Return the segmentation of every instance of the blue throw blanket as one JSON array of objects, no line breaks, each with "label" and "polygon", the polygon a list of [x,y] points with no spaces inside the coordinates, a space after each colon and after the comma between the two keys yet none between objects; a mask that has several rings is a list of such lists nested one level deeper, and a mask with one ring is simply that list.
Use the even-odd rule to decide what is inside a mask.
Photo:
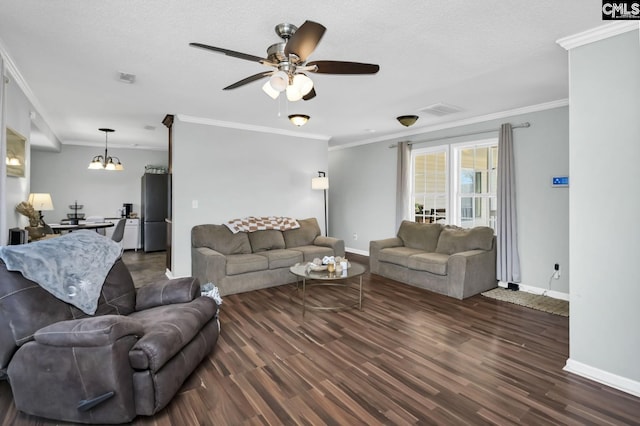
[{"label": "blue throw blanket", "polygon": [[122,247],[112,240],[93,231],[81,230],[58,237],[22,245],[0,247],[0,257],[10,271],[20,271],[24,277],[35,282],[60,300],[75,306],[87,314],[93,315],[97,309],[98,301],[105,278],[115,262],[122,254]]}]

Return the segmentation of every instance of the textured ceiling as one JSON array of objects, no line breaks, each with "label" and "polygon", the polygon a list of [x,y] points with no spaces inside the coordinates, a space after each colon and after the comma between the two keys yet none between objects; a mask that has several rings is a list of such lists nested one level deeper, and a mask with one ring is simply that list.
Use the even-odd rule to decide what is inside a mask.
[{"label": "textured ceiling", "polygon": [[[327,135],[330,146],[400,135],[407,131],[394,118],[400,114],[417,114],[421,116],[411,132],[439,124],[567,99],[567,52],[555,43],[557,39],[602,25],[599,0],[432,1],[418,0],[289,1],[261,1],[165,0],[143,1],[119,0],[0,0],[0,47],[28,85],[39,112],[63,144],[102,145],[105,136],[96,129],[109,126],[117,130],[109,140],[113,146],[166,147],[166,130],[160,121],[169,113],[297,132],[303,135]],[[189,42],[199,42],[264,57],[268,46],[279,41],[273,27],[285,21],[299,26],[306,20],[318,21],[328,29],[309,60],[336,60],[379,63],[381,72],[372,76],[340,76],[312,74],[318,96],[314,100],[291,103],[271,99],[261,91],[261,81],[234,90],[222,91],[224,86],[270,68],[254,63],[187,46]],[[441,102],[462,108],[460,112],[442,117],[419,112],[421,108]],[[308,125],[297,129],[285,117],[291,112],[311,115]],[[120,71],[137,75],[135,84],[123,84],[117,78]]]}]

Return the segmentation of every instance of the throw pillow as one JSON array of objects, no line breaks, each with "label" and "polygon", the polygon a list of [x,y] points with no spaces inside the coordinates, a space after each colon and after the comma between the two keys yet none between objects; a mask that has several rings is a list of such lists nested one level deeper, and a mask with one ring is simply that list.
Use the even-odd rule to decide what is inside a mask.
[{"label": "throw pillow", "polygon": [[447,226],[442,231],[438,240],[436,252],[450,255],[461,252],[466,251],[479,249],[484,250],[492,250],[494,232],[492,228],[483,226],[466,229],[453,226]]}]

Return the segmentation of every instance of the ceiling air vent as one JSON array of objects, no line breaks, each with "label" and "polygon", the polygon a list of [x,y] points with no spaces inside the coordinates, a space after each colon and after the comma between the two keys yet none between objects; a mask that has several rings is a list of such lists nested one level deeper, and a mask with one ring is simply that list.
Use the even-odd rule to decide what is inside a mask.
[{"label": "ceiling air vent", "polygon": [[121,82],[129,84],[133,84],[135,82],[136,76],[137,75],[123,72],[119,72],[118,80]]},{"label": "ceiling air vent", "polygon": [[443,116],[463,111],[462,109],[456,106],[448,104],[442,103],[435,103],[437,104],[430,105],[420,109],[419,111],[436,116]]}]

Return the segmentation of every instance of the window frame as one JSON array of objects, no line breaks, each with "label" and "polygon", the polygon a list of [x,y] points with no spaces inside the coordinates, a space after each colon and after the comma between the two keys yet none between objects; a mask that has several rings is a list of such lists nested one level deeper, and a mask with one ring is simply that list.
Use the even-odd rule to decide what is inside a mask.
[{"label": "window frame", "polygon": [[[461,201],[464,196],[469,196],[469,194],[462,194],[460,184],[461,169],[460,164],[460,159],[463,150],[474,148],[488,148],[490,154],[492,146],[498,147],[498,137],[462,142],[451,145],[451,160],[450,169],[453,170],[451,178],[451,194],[455,194],[450,199],[451,215],[447,215],[452,219],[448,222],[462,227],[461,206]],[[475,200],[480,198],[485,199],[490,203],[491,197],[497,201],[497,188],[495,188],[493,193],[489,192],[486,194],[479,194],[475,192],[477,183],[474,176],[474,192],[472,193],[475,205]],[[495,161],[496,174],[498,165],[496,156]],[[495,229],[495,222],[492,226],[491,220],[488,225]],[[473,169],[474,174],[478,173],[477,169]],[[477,215],[474,215],[473,219],[475,222]],[[491,180],[488,176],[489,183]]]},{"label": "window frame", "polygon": [[438,145],[436,146],[424,147],[411,150],[411,169],[410,174],[411,178],[410,187],[410,206],[409,206],[411,214],[410,216],[412,221],[416,221],[415,206],[414,204],[416,196],[415,189],[415,172],[416,174],[415,165],[416,157],[427,154],[435,154],[444,152],[445,156],[445,194],[447,214],[445,219],[445,223],[449,223],[448,218],[448,212],[450,205],[450,171],[449,173],[451,157],[449,145]]},{"label": "window frame", "polygon": [[[461,177],[460,159],[463,150],[473,148],[489,148],[490,153],[493,146],[498,147],[498,137],[497,137],[486,138],[450,144],[445,144],[429,146],[412,149],[411,153],[410,188],[410,205],[408,206],[411,220],[416,221],[415,204],[416,195],[415,190],[416,169],[415,165],[416,159],[420,155],[444,152],[446,157],[445,166],[445,181],[446,213],[445,224],[454,224],[462,227],[461,206],[462,195],[460,189],[460,175]],[[473,198],[475,203],[475,199],[483,198],[489,200],[486,202],[491,203],[490,199],[494,197],[497,203],[497,188],[492,188],[495,192],[484,195],[476,193],[474,187]],[[497,214],[492,221],[490,217],[488,226],[495,228],[496,224]],[[497,173],[497,155],[493,162]],[[477,181],[474,176],[474,185],[477,185]],[[474,173],[480,172],[474,169]],[[491,182],[490,176],[488,176],[489,182]]]}]

